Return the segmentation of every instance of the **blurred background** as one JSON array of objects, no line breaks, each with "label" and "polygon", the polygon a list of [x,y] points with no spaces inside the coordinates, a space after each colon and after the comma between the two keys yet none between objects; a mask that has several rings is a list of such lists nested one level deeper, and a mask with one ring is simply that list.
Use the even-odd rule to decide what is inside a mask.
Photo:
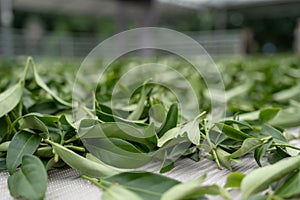
[{"label": "blurred background", "polygon": [[194,38],[212,55],[235,55],[258,54],[292,53],[300,55],[300,0],[49,0],[45,1],[35,0],[0,0],[1,23],[0,32],[0,57],[12,57],[18,55],[25,55],[55,57],[84,57],[99,43],[109,37],[121,31],[144,26],[154,26],[170,28],[184,33]]}]

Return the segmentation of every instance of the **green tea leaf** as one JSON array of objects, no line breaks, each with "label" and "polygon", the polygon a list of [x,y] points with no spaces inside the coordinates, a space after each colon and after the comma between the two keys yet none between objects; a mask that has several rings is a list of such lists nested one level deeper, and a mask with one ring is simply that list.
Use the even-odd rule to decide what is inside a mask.
[{"label": "green tea leaf", "polygon": [[7,159],[6,161],[8,170],[11,175],[21,163],[22,161],[22,157],[26,154],[32,154],[35,152],[39,145],[42,139],[39,135],[30,133],[25,131],[21,131],[16,134],[15,135],[9,145],[7,155]]},{"label": "green tea leaf", "polygon": [[193,144],[198,145],[200,144],[200,138],[201,134],[199,129],[199,125],[201,118],[197,118],[189,122],[182,127],[180,131],[180,135],[184,135],[182,134],[187,133],[187,136],[188,138]]},{"label": "green tea leaf", "polygon": [[6,159],[4,158],[0,158],[0,172],[3,170],[7,170],[6,163]]},{"label": "green tea leaf", "polygon": [[268,157],[268,162],[271,164],[273,164],[285,158],[290,157],[292,156],[288,154],[283,148],[276,146],[276,149],[272,151],[271,152]]},{"label": "green tea leaf", "polygon": [[[150,136],[147,132],[151,130],[151,126],[142,130],[127,124],[118,122],[102,123],[101,124],[95,121],[89,120],[83,120],[80,125],[79,131],[78,132],[79,136],[87,149],[91,153],[96,157],[107,164],[120,168],[134,168],[142,166],[150,161],[151,157],[146,151],[152,150],[153,144],[146,138]],[[144,135],[146,131],[147,135]]]},{"label": "green tea leaf", "polygon": [[111,186],[103,192],[101,200],[124,200],[124,198],[132,200],[143,200],[143,199],[133,192],[120,185],[113,185]]},{"label": "green tea leaf", "polygon": [[170,199],[175,200],[188,199],[195,195],[196,192],[197,194],[202,187],[201,183],[202,184],[206,177],[206,175],[205,175],[195,180],[189,181],[185,183],[178,184],[166,191],[162,196],[161,200],[168,200]]},{"label": "green tea leaf", "polygon": [[62,104],[69,107],[72,107],[72,104],[67,102],[59,97],[58,98],[57,94],[50,89],[43,80],[38,73],[35,65],[34,64],[32,65],[35,79],[36,83],[42,88],[57,101]]},{"label": "green tea leaf", "polygon": [[180,133],[180,127],[177,127],[173,128],[167,131],[162,137],[158,139],[158,143],[157,145],[158,147],[162,147],[164,144],[173,139],[178,137]]},{"label": "green tea leaf", "polygon": [[266,124],[265,123],[262,127],[260,134],[266,136],[272,136],[273,140],[275,143],[284,144],[288,144],[288,141],[282,133],[278,130],[274,128],[273,127]]},{"label": "green tea leaf", "polygon": [[299,171],[296,173],[284,182],[284,183],[277,191],[276,189],[275,195],[279,196],[283,198],[286,198],[291,197],[297,194],[300,194],[300,187],[299,189],[300,181],[300,173]]},{"label": "green tea leaf", "polygon": [[5,141],[7,142],[0,143],[0,152],[3,151],[7,151],[10,143],[12,142],[10,141]]},{"label": "green tea leaf", "polygon": [[145,93],[145,88],[143,87],[141,92],[141,96],[136,108],[128,117],[127,119],[132,120],[138,120],[141,116],[143,112],[145,106],[145,102],[147,98],[146,91]]},{"label": "green tea leaf", "polygon": [[20,101],[23,93],[23,87],[21,83],[20,82],[0,94],[0,118],[15,108]]},{"label": "green tea leaf", "polygon": [[79,137],[83,139],[92,138],[117,138],[129,141],[137,142],[146,145],[151,145],[147,139],[146,140],[145,132],[147,128],[143,129],[139,129],[131,125],[121,122],[115,122],[99,123],[98,121],[90,119],[86,119],[88,120],[82,120],[78,132]]},{"label": "green tea leaf", "polygon": [[93,155],[105,163],[119,168],[135,168],[140,167],[150,162],[152,158],[150,155],[140,150],[132,144],[124,140],[116,138],[86,138],[82,140],[85,146],[89,151]]},{"label": "green tea leaf", "polygon": [[300,107],[293,105],[289,107],[281,110],[280,111],[276,117],[269,122],[271,125],[283,127],[296,127],[300,125]]},{"label": "green tea leaf", "polygon": [[169,171],[174,168],[174,162],[172,160],[168,159],[168,154],[166,150],[165,153],[164,157],[163,162],[162,164],[159,172],[161,173],[165,173]]},{"label": "green tea leaf", "polygon": [[290,173],[299,168],[300,164],[300,156],[293,156],[295,157],[291,157],[283,159],[272,165],[267,166],[262,168],[256,169],[250,172],[242,181],[241,186],[241,190],[243,194],[243,199],[248,199],[248,197],[252,194],[265,190],[272,183],[279,180],[286,175]]},{"label": "green tea leaf", "polygon": [[40,135],[44,138],[47,138],[49,135],[48,129],[44,123],[35,116],[30,114],[28,115],[21,118],[23,119],[20,119],[20,128],[21,130],[25,129],[29,129],[34,131],[34,132],[39,134]]},{"label": "green tea leaf", "polygon": [[219,147],[216,148],[216,153],[219,160],[222,165],[231,171],[232,169],[231,164],[230,153],[229,153],[225,151]]},{"label": "green tea leaf", "polygon": [[239,149],[230,155],[230,158],[237,158],[247,154],[248,153],[254,150],[262,145],[263,145],[263,141],[259,140],[261,139],[253,138],[248,138],[244,140],[240,149]]},{"label": "green tea leaf", "polygon": [[224,187],[227,188],[240,188],[241,183],[243,179],[245,176],[245,174],[239,172],[235,172],[233,173],[232,173],[229,175],[227,177],[226,183]]},{"label": "green tea leaf", "polygon": [[178,107],[175,103],[171,105],[164,122],[161,126],[157,132],[157,134],[159,138],[163,136],[167,131],[177,126],[178,116]]},{"label": "green tea leaf", "polygon": [[150,124],[145,130],[144,135],[146,139],[150,141],[150,142],[154,144],[154,146],[153,147],[149,147],[152,149],[156,147],[158,142],[158,138],[156,133],[154,123],[150,123]]},{"label": "green tea leaf", "polygon": [[300,86],[299,82],[297,85],[285,90],[282,90],[274,94],[273,95],[273,99],[277,101],[284,101],[290,99],[295,96],[298,95],[299,95]]},{"label": "green tea leaf", "polygon": [[242,141],[246,139],[247,138],[253,137],[245,133],[230,126],[223,123],[216,123],[216,125],[227,137],[238,141]]},{"label": "green tea leaf", "polygon": [[[148,172],[124,172],[106,179],[104,180],[120,185],[129,190],[135,193],[145,200],[160,200],[164,192],[176,185],[180,183],[179,181],[166,177],[156,174]],[[128,199],[125,196],[124,198]]]},{"label": "green tea leaf", "polygon": [[248,123],[244,121],[234,120],[227,120],[220,122],[228,125],[236,124],[240,126],[244,126],[250,129],[253,129],[253,127]]},{"label": "green tea leaf", "polygon": [[245,95],[252,86],[253,85],[253,81],[249,80],[251,81],[248,81],[243,84],[231,89],[227,91],[226,90],[226,95],[227,101],[228,101],[233,98],[240,95]]},{"label": "green tea leaf", "polygon": [[227,191],[220,187],[220,186],[216,185],[204,186],[200,184],[205,180],[205,176],[203,176],[199,178],[198,179],[179,184],[174,186],[164,193],[161,199],[162,200],[168,200],[170,199],[175,200],[188,199],[201,197],[207,194],[210,195],[221,195],[224,199],[228,200],[232,200],[232,199],[227,192]]},{"label": "green tea leaf", "polygon": [[272,142],[274,141],[270,140],[268,142],[259,147],[255,149],[254,156],[255,159],[257,163],[260,167],[262,166],[260,161],[262,158],[266,153],[269,148],[272,144]]},{"label": "green tea leaf", "polygon": [[8,136],[9,130],[9,126],[6,120],[5,121],[5,117],[1,117],[3,118],[0,118],[0,144],[2,141],[6,136],[7,134]]},{"label": "green tea leaf", "polygon": [[259,113],[259,120],[264,123],[268,122],[274,118],[275,118],[278,113],[280,110],[280,108],[268,108],[261,110]]},{"label": "green tea leaf", "polygon": [[32,200],[40,200],[44,199],[47,188],[47,174],[44,166],[40,159],[32,155],[24,155],[22,158],[22,164],[21,169],[12,175],[8,178],[8,185],[11,195],[15,197],[21,197]]},{"label": "green tea leaf", "polygon": [[161,125],[162,122],[163,124],[163,120],[164,120],[166,116],[165,115],[165,110],[163,105],[161,104],[155,104],[153,105],[152,105],[149,111],[150,122],[154,122],[156,126],[157,125]]},{"label": "green tea leaf", "polygon": [[86,175],[95,178],[101,178],[110,176],[114,175],[118,173],[118,171],[109,167],[96,162],[90,160],[81,156],[61,145],[53,142],[49,141],[56,153],[60,156],[63,161],[71,167],[77,170],[84,175]]}]

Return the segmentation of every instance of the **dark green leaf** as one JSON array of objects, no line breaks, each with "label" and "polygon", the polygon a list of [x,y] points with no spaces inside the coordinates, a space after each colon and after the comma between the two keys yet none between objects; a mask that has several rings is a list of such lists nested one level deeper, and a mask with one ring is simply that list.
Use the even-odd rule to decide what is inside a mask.
[{"label": "dark green leaf", "polygon": [[22,158],[22,164],[21,169],[12,175],[8,178],[8,185],[11,195],[15,197],[21,197],[32,200],[40,200],[44,199],[47,188],[47,174],[44,166],[40,159],[32,155],[24,155]]},{"label": "dark green leaf", "polygon": [[283,90],[280,91],[274,94],[273,95],[274,100],[278,101],[282,101],[290,99],[295,96],[298,95],[299,95],[300,85],[300,84],[298,84],[290,88]]},{"label": "dark green leaf", "polygon": [[300,173],[299,171],[296,173],[287,180],[285,182],[275,193],[275,195],[279,196],[283,198],[286,198],[291,197],[295,195],[300,194],[300,186],[299,188],[300,182]]},{"label": "dark green leaf", "polygon": [[81,156],[57,143],[51,142],[51,144],[56,153],[60,156],[65,163],[66,163],[71,167],[77,170],[83,174],[94,178],[101,178],[110,176],[118,173],[119,172],[107,166],[102,165],[99,163],[92,161]]},{"label": "dark green leaf", "polygon": [[3,118],[0,118],[0,144],[2,141],[8,133],[9,127],[5,119],[5,117],[1,117]]},{"label": "dark green leaf", "polygon": [[251,136],[241,131],[236,129],[231,126],[227,125],[223,123],[216,123],[216,125],[226,136],[230,138],[238,141],[242,141],[246,139],[246,138],[250,138]]},{"label": "dark green leaf", "polygon": [[235,173],[231,173],[228,177],[227,175],[227,178],[225,186],[227,188],[240,188],[241,183],[243,179],[245,176],[245,174],[238,172],[233,172]]},{"label": "dark green leaf", "polygon": [[250,129],[253,129],[253,127],[248,123],[244,121],[234,120],[226,120],[221,122],[228,125],[236,124],[240,126],[244,126]]},{"label": "dark green leaf", "polygon": [[7,151],[10,143],[12,142],[10,141],[5,141],[7,142],[0,143],[0,152],[3,151]]},{"label": "dark green leaf", "polygon": [[224,199],[228,200],[232,199],[227,192],[227,191],[220,187],[221,186],[215,185],[205,186],[201,185],[205,178],[205,176],[203,176],[198,179],[179,184],[174,186],[164,193],[161,199],[162,200],[168,200],[170,199],[175,200],[188,199],[201,197],[207,194],[210,195],[221,195]]},{"label": "dark green leaf", "polygon": [[164,144],[173,139],[178,137],[180,133],[180,127],[174,127],[176,128],[169,129],[162,137],[158,139],[158,143],[157,145],[158,147],[162,147]]},{"label": "dark green leaf", "polygon": [[105,163],[119,168],[135,168],[140,167],[151,161],[151,156],[143,152],[130,143],[124,140],[116,138],[87,138],[82,140],[85,146],[89,151],[93,155]]},{"label": "dark green leaf", "polygon": [[150,121],[155,123],[155,125],[161,125],[162,122],[163,124],[163,120],[164,120],[166,116],[165,115],[165,110],[162,104],[156,104],[152,105],[149,111],[149,113]]},{"label": "dark green leaf", "polygon": [[237,158],[247,154],[248,153],[254,150],[262,145],[263,145],[263,143],[260,139],[254,138],[248,138],[244,140],[240,149],[239,149],[230,155],[230,158]]},{"label": "dark green leaf", "polygon": [[131,125],[125,123],[119,122],[115,122],[99,123],[98,121],[90,119],[86,119],[88,120],[83,120],[80,125],[78,132],[79,136],[83,139],[92,138],[117,138],[129,141],[137,142],[143,144],[147,145],[151,145],[147,139],[146,138],[145,133],[146,127],[139,129]]},{"label": "dark green leaf", "polygon": [[264,123],[268,122],[274,118],[275,118],[278,113],[280,110],[280,108],[267,108],[262,110],[261,110],[259,114],[259,120]]},{"label": "dark green leaf", "polygon": [[44,138],[46,138],[50,135],[49,134],[48,130],[45,124],[35,116],[30,114],[28,115],[23,117],[20,121],[20,128],[21,130],[25,129],[29,129],[40,135]]},{"label": "dark green leaf", "polygon": [[110,165],[121,168],[134,168],[142,166],[147,163],[151,160],[151,156],[150,156],[143,150],[153,147],[153,144],[148,141],[147,137],[143,131],[132,126],[124,123],[116,122],[104,123],[100,124],[97,122],[90,120],[83,120],[78,133],[82,141],[87,149],[95,156],[102,161]]},{"label": "dark green leaf", "polygon": [[229,153],[225,151],[219,147],[217,147],[216,152],[218,158],[221,164],[225,167],[230,170],[232,170],[231,164],[230,153]]},{"label": "dark green leaf", "polygon": [[178,107],[175,103],[171,105],[164,122],[161,126],[157,132],[157,134],[159,138],[163,136],[167,131],[177,126],[178,116]]},{"label": "dark green leaf", "polygon": [[134,192],[145,200],[157,200],[161,199],[162,194],[169,189],[175,185],[176,185],[181,182],[179,182],[173,179],[159,175],[148,172],[124,172],[106,179],[106,181],[109,181],[113,183],[116,183],[133,192]]},{"label": "dark green leaf", "polygon": [[138,120],[141,116],[143,112],[145,106],[145,102],[147,98],[146,91],[145,93],[145,89],[144,86],[141,92],[141,96],[136,108],[128,117],[129,120]]},{"label": "dark green leaf", "polygon": [[273,141],[276,143],[283,144],[288,144],[288,141],[282,133],[278,130],[269,125],[265,124],[262,127],[260,134],[264,136],[271,136],[273,137]]},{"label": "dark green leaf", "polygon": [[22,157],[26,154],[33,154],[36,150],[38,147],[40,143],[42,138],[39,135],[30,133],[25,131],[22,131],[15,134],[10,144],[8,149],[7,156],[6,164],[10,174],[12,174],[21,163],[22,161]]},{"label": "dark green leaf", "polygon": [[120,185],[113,185],[111,186],[103,192],[101,200],[124,200],[124,198],[132,200],[143,200],[142,198],[135,193],[124,187]]},{"label": "dark green leaf", "polygon": [[258,165],[261,167],[261,162],[260,162],[262,158],[266,153],[269,148],[272,144],[272,142],[274,141],[270,140],[268,142],[259,147],[255,149],[254,156],[255,159]]},{"label": "dark green leaf", "polygon": [[186,133],[188,138],[190,141],[191,142],[196,145],[199,145],[200,143],[201,134],[199,128],[199,124],[201,120],[201,118],[195,118],[195,119],[191,121],[186,123],[181,129],[179,134],[182,135],[185,133]]},{"label": "dark green leaf", "polygon": [[269,122],[271,125],[283,127],[296,127],[300,125],[300,107],[292,105],[292,106],[289,107],[285,109],[282,109],[274,119]]},{"label": "dark green leaf", "polygon": [[265,190],[272,183],[279,180],[279,179],[299,168],[300,164],[300,156],[294,156],[296,157],[292,157],[284,159],[272,165],[257,169],[254,170],[247,175],[242,181],[241,186],[241,190],[243,193],[243,199],[248,199],[248,197],[252,194]]},{"label": "dark green leaf", "polygon": [[20,82],[0,94],[0,118],[4,115],[11,111],[11,110],[15,108],[20,101],[23,93],[23,87],[21,83]]},{"label": "dark green leaf", "polygon": [[290,157],[290,155],[284,150],[280,147],[276,147],[276,149],[272,151],[268,157],[268,162],[271,164],[273,164],[285,158]]},{"label": "dark green leaf", "polygon": [[56,93],[51,90],[43,80],[38,73],[35,65],[33,63],[32,67],[33,65],[33,70],[36,83],[42,88],[57,101],[62,104],[69,107],[72,107],[72,104],[67,102],[59,97],[58,97]]},{"label": "dark green leaf", "polygon": [[5,170],[7,170],[6,163],[6,159],[4,158],[0,158],[0,171]]},{"label": "dark green leaf", "polygon": [[164,158],[160,171],[160,173],[165,173],[169,171],[174,168],[174,163],[173,161],[168,159],[167,151],[165,151],[165,155]]}]

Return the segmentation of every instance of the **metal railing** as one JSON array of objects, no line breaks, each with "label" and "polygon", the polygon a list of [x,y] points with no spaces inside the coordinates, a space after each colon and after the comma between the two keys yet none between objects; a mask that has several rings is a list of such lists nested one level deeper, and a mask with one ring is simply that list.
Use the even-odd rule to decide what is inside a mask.
[{"label": "metal railing", "polygon": [[[104,39],[93,35],[87,34],[62,33],[48,32],[44,33],[40,38],[28,38],[22,30],[14,29],[0,28],[0,57],[23,55],[55,57],[84,57],[97,45]],[[200,43],[210,55],[234,55],[241,54],[242,46],[243,43],[240,30],[219,30],[215,31],[184,32],[188,35]],[[173,45],[178,45],[178,48],[189,49],[181,44],[177,44],[175,40]]]}]

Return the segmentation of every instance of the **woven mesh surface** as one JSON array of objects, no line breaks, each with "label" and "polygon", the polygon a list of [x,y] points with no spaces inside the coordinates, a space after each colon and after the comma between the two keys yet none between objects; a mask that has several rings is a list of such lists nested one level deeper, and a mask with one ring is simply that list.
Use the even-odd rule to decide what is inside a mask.
[{"label": "woven mesh surface", "polygon": [[[86,180],[81,178],[79,173],[75,170],[68,168],[64,168],[62,169],[56,169],[48,171],[49,177],[49,182],[46,195],[46,199],[51,200],[64,200],[68,199],[77,200],[87,199],[92,200],[97,200],[101,199],[101,190]],[[204,174],[207,174],[207,178],[204,184],[215,184],[223,185],[226,180],[226,176],[232,172],[226,169],[221,170],[217,169],[216,164],[212,161],[205,159],[198,162],[195,162],[189,159],[183,159],[176,162],[175,168],[170,172],[163,174],[183,182],[197,178]],[[237,171],[247,173],[258,167],[251,155],[250,155],[243,159],[241,163],[233,163],[233,171]],[[7,184],[8,172],[0,172],[0,200],[9,200],[14,199],[10,196]],[[151,163],[140,169],[157,173],[158,173],[160,167],[159,163]],[[230,192],[235,199],[241,199],[240,194],[234,190]],[[294,145],[300,146],[299,140],[290,142]],[[292,131],[297,134],[300,129],[298,128]],[[219,199],[215,197],[209,197],[214,200]],[[264,160],[263,165],[267,164],[266,160]]]},{"label": "woven mesh surface", "polygon": [[[91,199],[91,200],[95,199],[101,199],[101,190],[86,180],[80,177],[80,174],[75,170],[68,168],[64,168],[62,169],[56,169],[48,171],[49,177],[49,183],[46,195],[46,199],[53,200],[61,200],[70,199],[74,200]],[[182,181],[186,181],[198,178],[205,173],[207,174],[207,178],[204,184],[209,184],[216,183],[222,185],[226,182],[226,176],[231,172],[225,169],[221,170],[217,169],[216,164],[212,161],[204,159],[202,161],[196,162],[189,159],[184,159],[177,162],[175,167],[172,171],[163,175]],[[14,199],[10,196],[7,185],[7,181],[8,173],[3,171],[0,175],[0,194],[2,200],[10,200]],[[247,173],[252,169],[258,167],[251,157],[244,159],[242,163],[236,164],[233,167],[234,171],[239,171]],[[143,167],[143,171],[144,170],[158,173],[160,166],[158,163],[153,163]],[[215,197],[210,199],[216,199]]]}]

